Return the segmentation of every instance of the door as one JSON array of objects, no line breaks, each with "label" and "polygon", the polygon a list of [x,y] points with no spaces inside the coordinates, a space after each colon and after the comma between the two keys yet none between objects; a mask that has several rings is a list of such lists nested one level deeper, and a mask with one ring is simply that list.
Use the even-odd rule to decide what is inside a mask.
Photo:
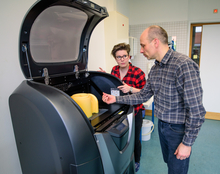
[{"label": "door", "polygon": [[219,79],[220,69],[220,55],[219,51],[220,41],[220,24],[215,24],[217,25],[203,25],[202,38],[202,44],[200,66],[201,77],[203,90],[204,91],[203,100],[204,106],[207,112],[214,112],[216,116],[220,119],[220,109],[219,105],[220,91],[220,83]]}]

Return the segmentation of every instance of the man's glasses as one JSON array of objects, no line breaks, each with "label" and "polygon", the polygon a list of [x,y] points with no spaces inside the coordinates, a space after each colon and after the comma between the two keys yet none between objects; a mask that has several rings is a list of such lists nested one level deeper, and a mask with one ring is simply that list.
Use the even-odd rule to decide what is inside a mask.
[{"label": "man's glasses", "polygon": [[123,59],[127,59],[128,57],[128,55],[125,55],[121,56],[116,56],[117,61],[118,60],[121,60],[123,57]]}]

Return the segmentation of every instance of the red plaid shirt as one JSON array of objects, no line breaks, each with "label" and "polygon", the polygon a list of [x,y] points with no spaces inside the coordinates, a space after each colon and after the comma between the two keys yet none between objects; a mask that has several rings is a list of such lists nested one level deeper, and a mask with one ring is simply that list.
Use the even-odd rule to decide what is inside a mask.
[{"label": "red plaid shirt", "polygon": [[[127,85],[135,88],[142,89],[146,83],[145,74],[140,68],[133,66],[130,62],[129,64],[129,68],[127,73],[124,77],[122,81],[124,81]],[[120,80],[120,76],[119,67],[118,65],[112,68],[111,74],[119,78]],[[144,104],[137,104],[139,105],[134,105],[135,115],[137,114],[140,109],[143,110],[145,109],[143,105]]]}]

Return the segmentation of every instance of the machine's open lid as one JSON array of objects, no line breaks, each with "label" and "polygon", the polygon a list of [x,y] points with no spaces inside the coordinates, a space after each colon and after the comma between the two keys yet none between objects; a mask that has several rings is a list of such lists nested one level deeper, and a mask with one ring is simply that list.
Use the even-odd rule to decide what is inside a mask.
[{"label": "machine's open lid", "polygon": [[42,79],[45,75],[45,68],[50,76],[63,74],[64,73],[71,73],[77,71],[84,70],[87,68],[88,56],[88,47],[91,34],[96,25],[103,19],[108,16],[107,10],[88,0],[42,0],[36,2],[29,11],[26,16],[21,27],[19,44],[20,62],[21,67],[24,74],[27,79]]}]

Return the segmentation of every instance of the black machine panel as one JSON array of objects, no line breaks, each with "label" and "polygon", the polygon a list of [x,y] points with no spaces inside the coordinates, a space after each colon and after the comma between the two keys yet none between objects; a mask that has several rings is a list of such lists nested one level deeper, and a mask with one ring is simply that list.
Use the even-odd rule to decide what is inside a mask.
[{"label": "black machine panel", "polygon": [[108,16],[107,10],[103,7],[101,7],[96,4],[86,0],[41,0],[36,3],[29,11],[26,16],[21,27],[19,47],[20,55],[20,63],[22,71],[27,79],[37,79],[46,76],[44,71],[45,67],[48,71],[50,76],[63,74],[64,73],[69,73],[86,69],[88,60],[88,49],[90,37],[91,34],[96,25],[102,20]]},{"label": "black machine panel", "polygon": [[[9,99],[9,104],[14,132],[22,171],[25,174],[55,174],[87,174],[131,174],[135,173],[133,152],[134,146],[134,120],[133,107],[121,104],[114,104],[108,105],[102,101],[102,96],[103,92],[110,93],[111,88],[116,88],[122,84],[121,80],[110,74],[92,71],[87,71],[88,54],[89,42],[92,31],[99,22],[108,16],[107,9],[87,0],[42,0],[36,2],[27,13],[21,26],[19,46],[20,56],[20,65],[24,75],[27,79],[22,82],[11,95]],[[88,118],[81,108],[70,96],[79,93],[91,93],[97,98],[99,106],[99,112]],[[120,95],[128,95],[121,92]]]}]

